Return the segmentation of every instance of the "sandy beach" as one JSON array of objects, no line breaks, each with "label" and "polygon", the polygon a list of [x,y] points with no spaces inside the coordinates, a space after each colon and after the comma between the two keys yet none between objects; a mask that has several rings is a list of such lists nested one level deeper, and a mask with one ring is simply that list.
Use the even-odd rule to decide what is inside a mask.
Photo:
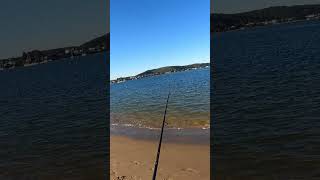
[{"label": "sandy beach", "polygon": [[[152,179],[153,169],[157,150],[158,142],[156,141],[139,140],[121,136],[116,136],[112,135],[110,139],[110,157],[111,161],[110,177],[113,180],[148,180]],[[163,141],[158,170],[157,179],[162,180],[210,180],[210,149],[209,145],[170,143]]]}]

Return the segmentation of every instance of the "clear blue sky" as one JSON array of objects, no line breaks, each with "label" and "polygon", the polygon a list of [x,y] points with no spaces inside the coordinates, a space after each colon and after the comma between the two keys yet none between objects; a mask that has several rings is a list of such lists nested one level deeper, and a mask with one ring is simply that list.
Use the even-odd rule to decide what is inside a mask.
[{"label": "clear blue sky", "polygon": [[285,5],[288,6],[292,5],[313,4],[320,4],[320,0],[212,0],[211,6],[212,12],[221,13],[234,13],[248,11],[258,9],[260,9],[272,6],[281,6]]},{"label": "clear blue sky", "polygon": [[21,56],[23,51],[28,51],[36,49],[48,49],[75,45],[79,45],[98,36],[105,34],[109,28],[109,0],[0,0],[0,24],[1,28],[0,33],[0,59],[15,56]]},{"label": "clear blue sky", "polygon": [[110,70],[112,79],[119,77],[135,75],[149,69],[172,65],[185,65],[194,63],[209,62],[210,56],[210,0],[110,0],[110,41],[111,45],[110,50],[111,66]]}]

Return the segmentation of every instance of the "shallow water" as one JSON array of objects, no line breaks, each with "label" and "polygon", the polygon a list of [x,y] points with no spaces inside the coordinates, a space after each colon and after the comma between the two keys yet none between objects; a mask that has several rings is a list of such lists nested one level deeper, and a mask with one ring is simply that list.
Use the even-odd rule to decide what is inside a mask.
[{"label": "shallow water", "polygon": [[216,179],[238,180],[243,179],[250,180],[279,179],[320,179],[320,92],[320,22],[311,21],[257,28],[242,31],[238,31],[215,34],[211,41],[213,49],[211,51],[215,67],[212,79],[215,83],[213,87],[212,106],[213,119],[212,124],[213,174]]},{"label": "shallow water", "polygon": [[128,126],[148,128],[157,128],[161,127],[166,100],[169,91],[171,91],[171,95],[169,101],[167,115],[168,128],[186,128],[195,127],[200,128],[209,126],[210,112],[209,113],[210,91],[210,68],[203,68],[205,69],[200,69],[174,73],[140,79],[117,84],[111,84],[110,88],[111,92],[110,99],[111,107],[110,111],[111,117],[111,126]]},{"label": "shallow water", "polygon": [[0,179],[11,180],[28,180],[32,179],[43,180],[66,180],[106,179],[107,175],[106,159],[108,151],[106,146],[108,134],[108,124],[106,106],[107,95],[106,91],[107,85],[106,63],[108,55],[101,54],[84,57],[57,61],[33,66],[0,71],[0,175]]}]

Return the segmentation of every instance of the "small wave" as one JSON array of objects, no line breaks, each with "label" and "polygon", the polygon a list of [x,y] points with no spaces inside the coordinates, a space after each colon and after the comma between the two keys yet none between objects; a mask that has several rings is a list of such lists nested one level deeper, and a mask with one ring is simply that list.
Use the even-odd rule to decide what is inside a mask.
[{"label": "small wave", "polygon": [[[128,123],[122,124],[116,123],[112,123],[111,126],[129,127],[142,129],[157,130],[161,130],[161,127],[156,127],[148,126],[141,124],[136,124],[138,125]],[[191,128],[193,127],[186,128],[180,127],[165,127],[165,129],[170,130],[178,130],[178,131]],[[196,129],[206,130],[210,129],[210,125],[206,125],[202,127],[197,127]]]},{"label": "small wave", "polygon": [[170,127],[172,128],[168,128],[166,129],[177,130],[183,130],[185,128],[177,127]]},{"label": "small wave", "polygon": [[123,126],[128,127],[134,127],[134,125],[132,124],[123,124]]},{"label": "small wave", "polygon": [[144,128],[152,130],[159,130],[161,128],[149,127],[141,127],[139,128]]}]

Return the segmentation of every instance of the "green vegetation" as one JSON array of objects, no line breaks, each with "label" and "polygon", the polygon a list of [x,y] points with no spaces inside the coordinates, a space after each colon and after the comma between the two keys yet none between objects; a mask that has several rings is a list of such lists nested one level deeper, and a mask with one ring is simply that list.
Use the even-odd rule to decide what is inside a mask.
[{"label": "green vegetation", "polygon": [[144,76],[157,75],[172,72],[176,72],[188,70],[193,69],[202,68],[208,66],[210,66],[210,63],[196,63],[198,64],[194,64],[183,66],[171,66],[163,67],[146,71],[142,73],[137,75],[138,76]]}]

